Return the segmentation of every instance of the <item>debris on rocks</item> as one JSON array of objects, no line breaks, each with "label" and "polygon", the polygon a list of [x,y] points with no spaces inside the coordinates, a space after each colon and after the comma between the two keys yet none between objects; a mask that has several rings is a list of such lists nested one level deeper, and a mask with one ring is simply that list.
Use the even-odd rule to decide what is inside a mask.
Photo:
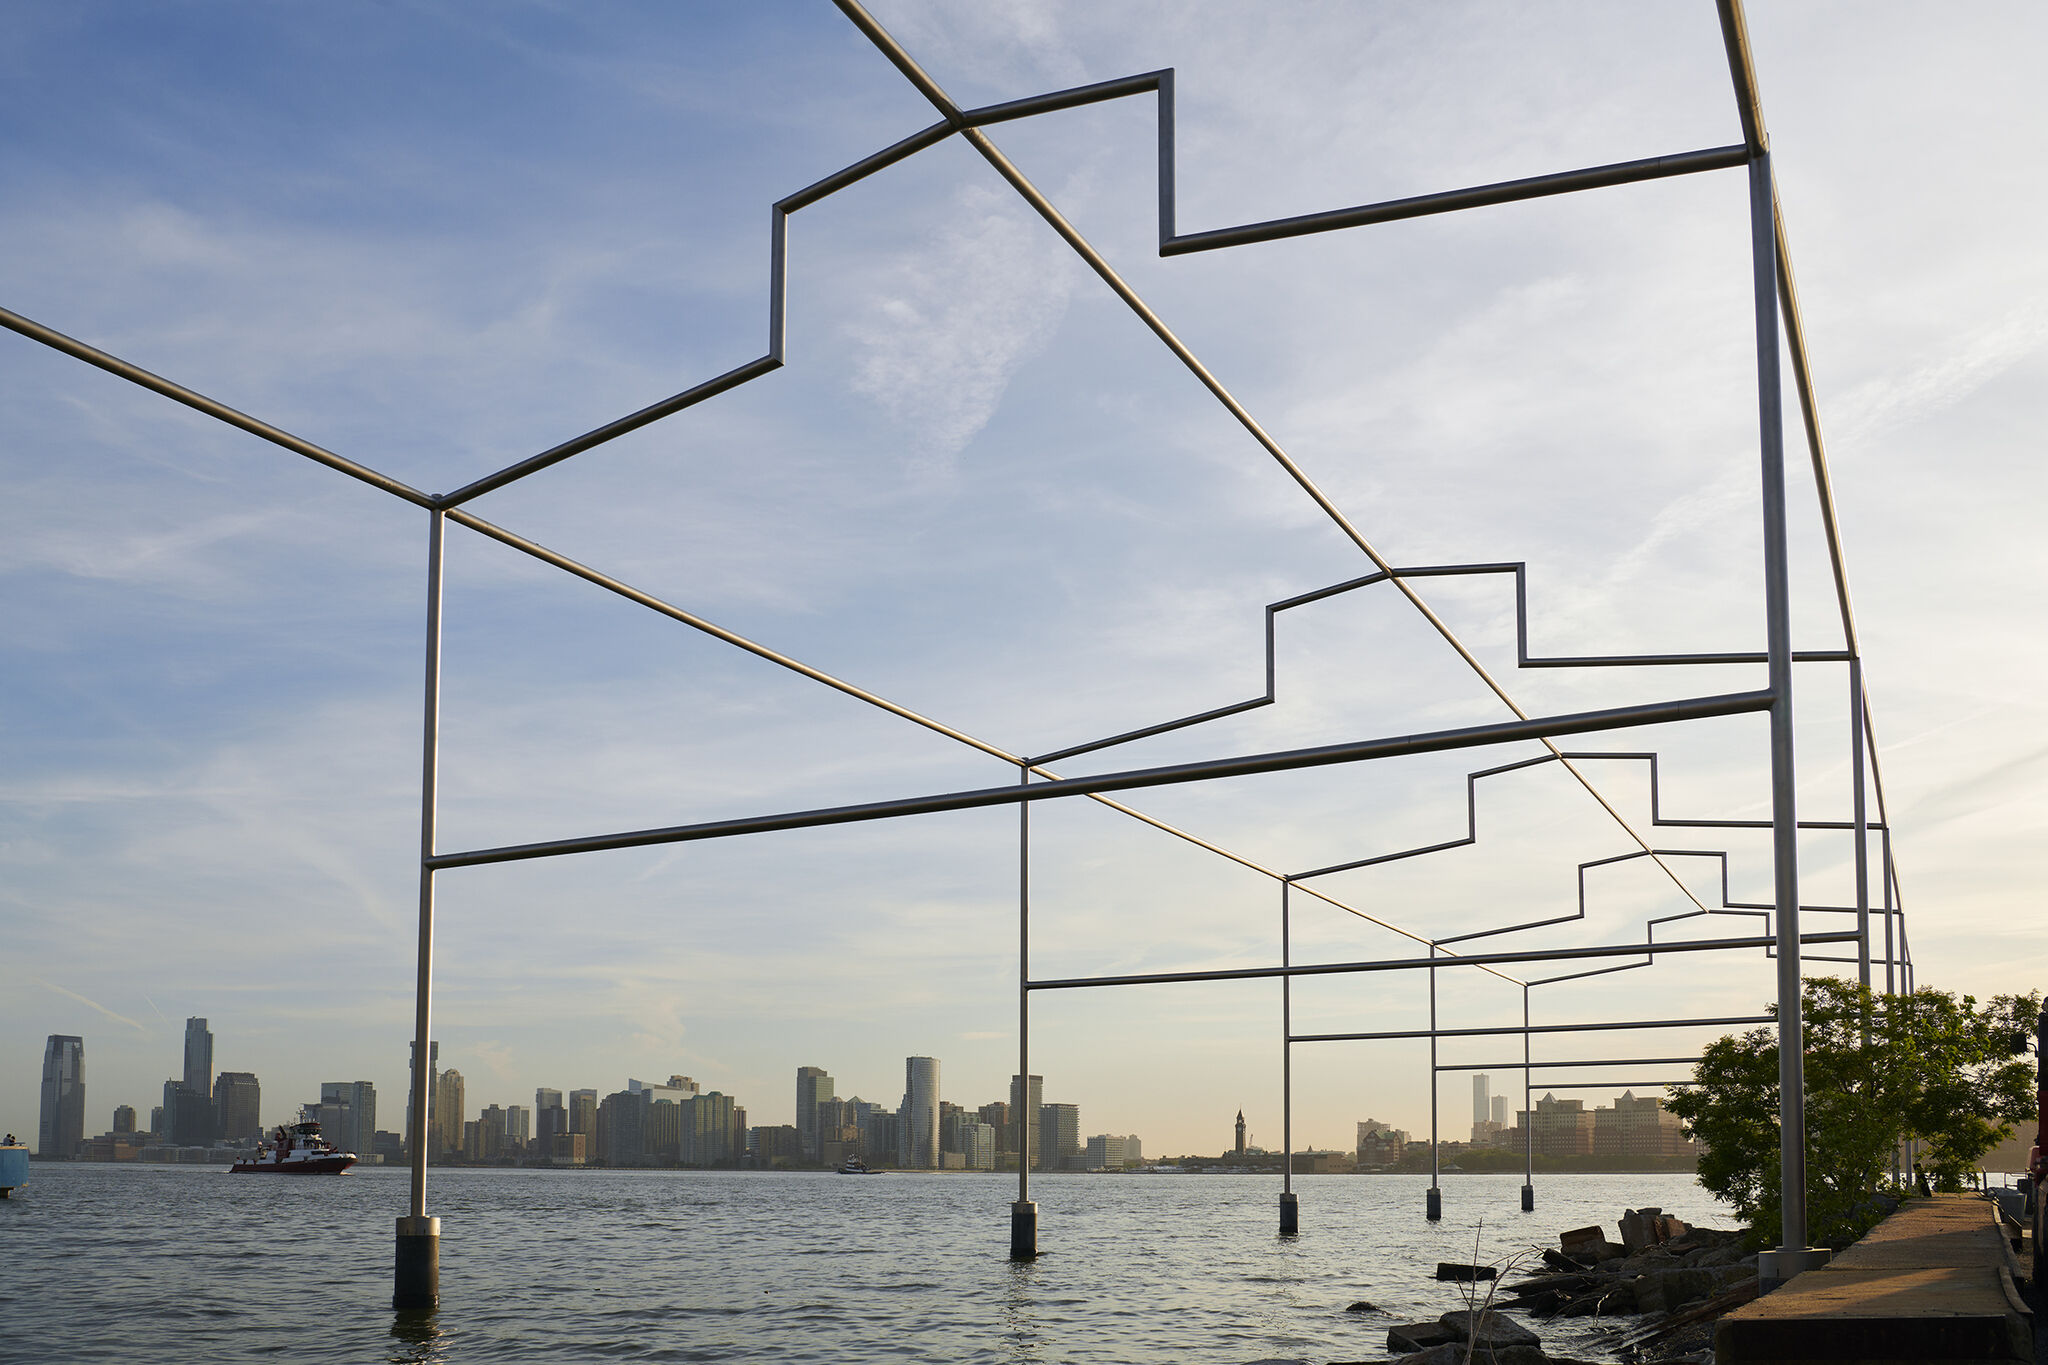
[{"label": "debris on rocks", "polygon": [[1457,1263],[1438,1263],[1434,1277],[1439,1281],[1460,1282],[1491,1281],[1495,1279],[1498,1272],[1495,1266]]}]

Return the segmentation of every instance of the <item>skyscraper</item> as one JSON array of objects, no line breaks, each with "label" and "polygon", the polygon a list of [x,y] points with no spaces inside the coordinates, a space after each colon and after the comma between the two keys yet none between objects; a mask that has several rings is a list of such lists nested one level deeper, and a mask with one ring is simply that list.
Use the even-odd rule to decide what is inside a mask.
[{"label": "skyscraper", "polygon": [[1507,1096],[1497,1095],[1491,1098],[1490,1122],[1501,1128],[1505,1128],[1507,1116],[1506,1108],[1507,1104]]},{"label": "skyscraper", "polygon": [[598,1095],[595,1089],[580,1089],[570,1092],[568,1106],[568,1132],[584,1134],[594,1144],[597,1125]]},{"label": "skyscraper", "polygon": [[254,1073],[225,1071],[219,1074],[214,1088],[215,1130],[222,1140],[232,1142],[260,1140],[263,1134],[260,1116],[260,1085]]},{"label": "skyscraper", "polygon": [[114,1109],[111,1131],[117,1134],[131,1134],[137,1131],[137,1112],[132,1106],[120,1105]]},{"label": "skyscraper", "polygon": [[902,1113],[901,1158],[904,1165],[913,1169],[937,1169],[940,1163],[939,1091],[940,1087],[940,1063],[936,1058],[914,1056],[906,1058],[906,1084]]},{"label": "skyscraper", "polygon": [[376,1126],[376,1096],[374,1085],[367,1081],[321,1083],[320,1121],[324,1137],[343,1150],[367,1156],[373,1149]]},{"label": "skyscraper", "polygon": [[1039,1111],[1042,1099],[1042,1076],[1033,1075],[1028,1078],[1028,1095],[1024,1078],[1013,1075],[1010,1089],[1009,1116],[1013,1129],[1021,1123],[1023,1130],[1023,1159],[1028,1169],[1040,1169],[1039,1126]]},{"label": "skyscraper", "polygon": [[435,1135],[438,1145],[429,1150],[440,1152],[463,1151],[465,1098],[463,1077],[459,1070],[451,1068],[440,1073],[437,1079],[435,1093],[431,1102],[429,1132]]},{"label": "skyscraper", "polygon": [[[417,1131],[414,1107],[415,1080],[414,1075],[417,1066],[416,1039],[409,1047],[411,1051],[407,1093],[405,1139],[407,1152],[413,1151]],[[425,1093],[430,1117],[435,1101],[435,1093],[438,1080],[438,1041],[429,1041],[429,1074]]]},{"label": "skyscraper", "polygon": [[84,1115],[83,1046],[81,1036],[48,1035],[41,1082],[38,1152],[44,1159],[73,1160],[84,1137]]},{"label": "skyscraper", "polygon": [[187,1090],[211,1100],[213,1075],[213,1036],[209,1030],[207,1018],[187,1017],[185,1031],[182,1085]]},{"label": "skyscraper", "polygon": [[1083,1151],[1079,1130],[1078,1106],[1070,1104],[1046,1103],[1040,1107],[1040,1146],[1041,1168],[1050,1171],[1068,1169],[1068,1159],[1080,1156]]},{"label": "skyscraper", "polygon": [[555,1135],[568,1133],[567,1111],[564,1106],[562,1091],[550,1088],[537,1088],[535,1092],[533,1152],[545,1160],[553,1157]]},{"label": "skyscraper", "polygon": [[1472,1079],[1473,1099],[1473,1124],[1483,1124],[1489,1122],[1491,1118],[1490,1089],[1490,1076],[1482,1073],[1474,1075]]},{"label": "skyscraper", "polygon": [[818,1119],[817,1110],[820,1102],[833,1098],[834,1080],[821,1067],[804,1066],[797,1068],[795,1126],[798,1131],[802,1157],[815,1161],[819,1155]]}]

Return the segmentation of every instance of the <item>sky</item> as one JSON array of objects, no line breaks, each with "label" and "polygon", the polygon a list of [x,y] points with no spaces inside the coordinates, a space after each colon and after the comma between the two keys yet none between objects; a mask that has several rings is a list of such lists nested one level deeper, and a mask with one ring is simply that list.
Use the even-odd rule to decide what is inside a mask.
[{"label": "sky", "polygon": [[[769,204],[932,121],[931,108],[830,4],[18,7],[0,37],[0,304],[429,492],[447,490],[761,355],[766,345]],[[11,333],[0,333],[0,1126],[32,1135],[46,1035],[85,1037],[88,1132],[178,1071],[188,1016],[208,1018],[217,1067],[256,1072],[267,1123],[290,1118],[323,1080],[369,1079],[400,1127],[413,1008],[427,513]],[[1370,571],[1369,561],[1027,206],[957,137],[804,210],[791,219],[785,368],[478,500],[468,510],[789,656],[1012,753],[1052,750],[1246,699],[1263,688],[1266,605]],[[1762,571],[1746,184],[1739,169],[1161,260],[1155,238],[1155,104],[1149,95],[1001,125],[990,134],[1393,563],[1526,563],[1534,653],[1763,648]],[[1981,996],[2041,987],[2046,13],[2026,5],[1755,4],[1748,17],[1827,442],[1919,981]],[[463,869],[439,878],[434,1035],[477,1106],[679,1073],[737,1096],[754,1124],[792,1122],[797,1066],[818,1065],[845,1096],[895,1103],[904,1057],[935,1055],[945,1097],[971,1107],[1004,1097],[1017,1064],[1017,817],[1010,809]],[[964,107],[1172,66],[1181,232],[1728,144],[1741,140],[1712,4],[914,4],[879,0],[873,13]],[[987,786],[1015,769],[453,527],[448,549],[439,846],[443,851]],[[1030,1041],[1046,1099],[1080,1105],[1084,1133],[1138,1133],[1149,1154],[1221,1150],[1240,1108],[1255,1143],[1282,1140],[1280,987],[1269,980],[1038,993]],[[1281,925],[1273,879],[1094,802],[1038,803],[1031,816],[1034,975],[1077,976],[1272,965]],[[1066,776],[1505,719],[1506,710],[1385,584],[1282,613],[1275,705],[1055,766]],[[1581,866],[1635,845],[1556,764],[1478,784],[1479,841],[1317,881],[1342,901],[1422,939],[1577,913]],[[1125,804],[1266,868],[1301,872],[1465,834],[1465,774],[1541,752],[1532,744],[1164,788]],[[1510,581],[1420,580],[1421,595],[1535,715],[1763,686],[1757,666],[1516,671]],[[1346,1148],[1373,1117],[1423,1134],[1430,1124],[1428,1048],[1419,1042],[1300,1044],[1293,1051],[1295,1145]],[[1668,955],[1641,969],[1531,991],[1536,1022],[1751,1014],[1772,995],[1762,953]],[[1664,814],[1754,820],[1769,814],[1766,727],[1759,716],[1574,740],[1571,747],[1659,754]],[[1846,676],[1839,664],[1802,665],[1795,680],[1801,816],[1850,815]],[[1691,907],[1642,859],[1584,874],[1583,919],[1502,939],[1503,947],[1640,942],[1644,920]],[[1416,971],[1305,979],[1292,996],[1297,1034],[1422,1028],[1428,982]],[[1803,447],[1788,449],[1795,643],[1842,645]],[[1297,962],[1412,957],[1416,943],[1325,902],[1291,901]],[[1521,988],[1470,969],[1438,973],[1445,1027],[1520,1021]],[[1717,1031],[1588,1036],[1538,1043],[1546,1061],[1689,1054]],[[1736,900],[1771,884],[1764,839],[1670,831],[1659,846],[1725,854]],[[1848,839],[1802,840],[1803,898],[1854,898]],[[1594,760],[1588,775],[1627,820],[1647,826],[1644,764]],[[1513,1040],[1445,1042],[1520,1103]],[[1683,1071],[1641,1063],[1575,1072],[1593,1102]],[[1686,887],[1720,901],[1718,856],[1671,860]],[[1441,1079],[1443,1130],[1463,1137],[1470,1083]],[[1751,933],[1753,920],[1661,928],[1675,938]]]}]

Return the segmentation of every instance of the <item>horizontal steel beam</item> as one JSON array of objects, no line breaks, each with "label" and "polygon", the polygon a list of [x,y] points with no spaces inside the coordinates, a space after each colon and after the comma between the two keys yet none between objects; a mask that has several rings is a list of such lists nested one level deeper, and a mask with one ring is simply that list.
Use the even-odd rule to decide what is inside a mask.
[{"label": "horizontal steel beam", "polygon": [[1012,785],[869,803],[443,854],[425,861],[433,869],[481,865],[571,854],[650,846],[996,806],[1324,766],[1620,728],[1749,713],[1769,709],[1772,693],[1756,691],[1493,724],[1459,729],[1056,780],[1032,785]]},{"label": "horizontal steel beam", "polygon": [[1520,1036],[1525,1033],[1542,1034],[1692,1027],[1730,1027],[1774,1022],[1775,1015],[1758,1015],[1710,1018],[1602,1021],[1528,1026],[1512,1026],[1300,1035],[1293,1037],[1292,1042],[1406,1040],[1431,1038]]},{"label": "horizontal steel beam", "polygon": [[[1051,990],[1095,987],[1320,976],[1453,967],[1488,966],[1601,957],[1765,948],[1775,945],[1775,937],[1747,937],[1743,938],[1657,943],[1593,945],[1575,948],[1525,951],[1455,957],[1443,956],[1340,963],[1059,979],[1027,982],[1027,990]],[[1859,936],[1853,931],[1803,935],[1801,943],[1855,942]]]},{"label": "horizontal steel beam", "polygon": [[1160,255],[1171,256],[1267,241],[1681,175],[1740,166],[1748,161],[1747,147],[1730,146],[1612,164],[1221,229],[1173,236],[1161,243]]},{"label": "horizontal steel beam", "polygon": [[1666,1057],[1539,1061],[1525,1062],[1518,1060],[1510,1062],[1439,1064],[1434,1069],[1439,1072],[1482,1072],[1640,1065],[1693,1065],[1700,1059],[1696,1056],[1684,1057]]}]

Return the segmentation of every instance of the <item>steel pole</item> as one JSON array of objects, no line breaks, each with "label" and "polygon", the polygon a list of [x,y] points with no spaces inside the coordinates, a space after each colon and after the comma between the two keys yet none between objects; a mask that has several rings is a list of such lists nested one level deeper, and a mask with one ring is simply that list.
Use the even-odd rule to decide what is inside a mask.
[{"label": "steel pole", "polygon": [[1438,1041],[1437,973],[1434,962],[1438,946],[1432,941],[1430,948],[1431,965],[1427,968],[1429,989],[1430,1055],[1431,1185],[1426,1194],[1426,1220],[1433,1221],[1441,1220],[1439,1108]]},{"label": "steel pole", "polygon": [[1862,666],[1859,658],[1849,663],[1852,790],[1857,926],[1859,938],[1859,982],[1867,990],[1872,986],[1872,978],[1865,766],[1865,743]]},{"label": "steel pole", "polygon": [[1523,1126],[1525,1137],[1525,1184],[1522,1191],[1522,1209],[1526,1212],[1534,1212],[1533,1167],[1533,1117],[1531,1103],[1532,1086],[1530,993],[1529,986],[1525,984],[1522,989],[1524,1020],[1522,1032],[1524,1044],[1524,1085],[1525,1097]]},{"label": "steel pole", "polygon": [[430,510],[426,631],[415,1028],[411,1082],[413,1116],[409,1215],[397,1219],[393,1307],[397,1309],[432,1309],[438,1306],[438,1255],[439,1221],[424,1212],[431,1098],[428,1092],[433,925],[438,764],[438,737],[444,565],[445,513],[438,508]]},{"label": "steel pole", "polygon": [[[1031,1130],[1038,1118],[1031,1103],[1029,1059],[1029,829],[1030,803],[1019,802],[1019,922],[1019,1069],[1015,1103],[1017,1128],[1018,1196],[1012,1207],[1010,1259],[1029,1262],[1037,1256],[1037,1208],[1030,1198],[1028,1177],[1031,1151]],[[1028,785],[1032,776],[1029,766],[1020,764],[1020,785]]]},{"label": "steel pole", "polygon": [[[1283,1094],[1283,1189],[1280,1201],[1280,1235],[1285,1236],[1298,1235],[1298,1201],[1292,1189],[1291,1090],[1291,977],[1282,976]],[[1290,924],[1289,883],[1281,881],[1280,947],[1282,967],[1290,966]]]},{"label": "steel pole", "polygon": [[1768,664],[1774,884],[1776,924],[1781,1151],[1781,1244],[1772,1264],[1759,1269],[1764,1280],[1784,1279],[1813,1263],[1807,1252],[1802,990],[1800,971],[1799,896],[1788,540],[1784,470],[1778,286],[1775,245],[1774,186],[1769,153],[1760,151],[1749,163],[1762,494],[1766,636]]}]

